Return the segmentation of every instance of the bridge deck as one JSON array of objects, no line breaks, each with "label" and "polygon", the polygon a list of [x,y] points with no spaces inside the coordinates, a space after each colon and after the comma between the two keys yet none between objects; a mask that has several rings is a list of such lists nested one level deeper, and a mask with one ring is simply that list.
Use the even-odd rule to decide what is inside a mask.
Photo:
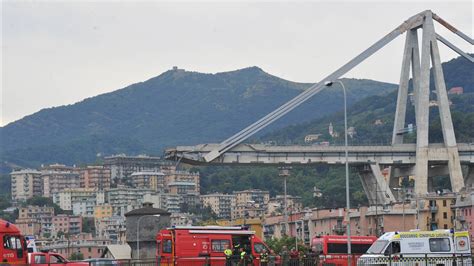
[{"label": "bridge deck", "polygon": [[[277,146],[258,144],[240,144],[214,160],[210,164],[232,164],[236,163],[245,164],[271,164],[294,163],[300,164],[321,163],[337,164],[345,162],[344,146],[320,146],[316,145],[308,146],[301,145],[291,146]],[[415,164],[416,148],[415,144],[400,144],[393,146],[348,146],[349,162],[363,164],[377,161],[379,164]],[[179,146],[173,149],[166,150],[166,159],[176,159],[182,158],[181,161],[192,164],[205,164],[203,157],[208,153],[215,149],[220,144],[202,144],[194,146]],[[441,163],[448,160],[448,154],[446,149],[443,144],[430,144],[428,156],[430,161]],[[458,147],[461,163],[468,164],[474,163],[474,143],[469,144],[458,144]]]}]

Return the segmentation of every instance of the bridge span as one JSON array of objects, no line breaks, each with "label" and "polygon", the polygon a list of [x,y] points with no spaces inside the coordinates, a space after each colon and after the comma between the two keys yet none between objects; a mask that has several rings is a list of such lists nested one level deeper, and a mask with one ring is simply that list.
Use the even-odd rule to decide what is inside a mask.
[{"label": "bridge span", "polygon": [[[420,197],[432,190],[432,181],[434,176],[449,176],[453,192],[458,192],[467,187],[472,187],[474,183],[474,145],[457,143],[451,115],[449,100],[438,47],[438,40],[474,64],[474,58],[457,47],[435,32],[434,22],[437,22],[473,46],[474,40],[431,11],[426,10],[411,17],[337,70],[286,103],[219,144],[205,144],[194,146],[180,146],[166,151],[166,157],[194,164],[254,164],[258,165],[273,164],[313,164],[317,163],[336,164],[344,163],[345,152],[343,146],[269,146],[254,144],[241,144],[247,139],[297,107],[324,89],[325,85],[338,79],[400,35],[406,34],[392,136],[392,146],[349,146],[348,152],[350,166],[357,169],[370,204],[387,204],[395,200],[392,189],[400,186],[400,177],[413,176],[415,181],[415,193]],[[437,106],[442,129],[443,144],[429,143],[430,118],[430,98],[432,86],[435,90]],[[415,108],[416,133],[416,144],[405,144],[404,134],[407,124],[406,117],[409,94],[413,95],[413,104]],[[389,178],[382,175],[382,169],[390,168]]]},{"label": "bridge span", "polygon": [[[279,146],[259,144],[239,144],[211,162],[213,164],[322,164],[341,164],[345,163],[345,150],[344,146],[325,146],[317,145]],[[416,164],[416,144],[398,144],[391,146],[348,146],[348,160],[351,165],[366,164],[377,162],[382,165]],[[217,148],[220,144],[201,144],[194,146],[178,146],[174,148],[166,150],[167,159],[180,160],[183,162],[196,165],[210,163],[205,160],[207,154]],[[429,144],[428,160],[433,163],[438,164],[445,162],[446,164],[449,159],[449,154],[443,144]],[[457,143],[461,164],[474,164],[474,143],[468,144]]]}]

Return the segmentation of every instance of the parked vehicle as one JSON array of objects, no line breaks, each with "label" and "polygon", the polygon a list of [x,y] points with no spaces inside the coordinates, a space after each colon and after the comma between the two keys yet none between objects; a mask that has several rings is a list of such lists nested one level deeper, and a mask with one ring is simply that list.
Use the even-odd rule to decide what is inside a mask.
[{"label": "parked vehicle", "polygon": [[0,219],[0,240],[1,242],[0,247],[0,251],[1,259],[0,263],[15,264],[27,264],[27,245],[24,238],[21,234],[19,229],[13,224],[7,221]]},{"label": "parked vehicle", "polygon": [[31,266],[49,266],[53,264],[57,265],[60,264],[70,266],[87,266],[90,264],[87,262],[71,262],[66,259],[61,255],[57,253],[51,252],[33,252],[28,254],[28,264]]},{"label": "parked vehicle", "polygon": [[265,251],[269,251],[268,247],[260,238],[256,236],[254,231],[250,231],[241,227],[202,226],[189,226],[183,227],[178,226],[162,230],[157,235],[157,260],[163,265],[226,265],[226,258],[223,251],[227,248],[234,250],[232,257],[233,263],[240,261],[240,249],[245,250],[249,265],[260,265],[260,255]]},{"label": "parked vehicle", "polygon": [[[312,239],[311,246],[313,252],[319,256],[319,262],[323,265],[333,265],[348,266],[348,259],[347,236],[333,235],[326,235],[324,236],[317,236]],[[351,236],[351,264],[356,266],[357,259],[368,250],[373,243],[377,240],[377,236]]]},{"label": "parked vehicle", "polygon": [[427,265],[472,265],[470,241],[468,231],[453,232],[455,230],[437,230],[435,231],[420,231],[398,232],[389,232],[382,235],[358,261],[358,265],[406,265],[411,262],[422,262]]}]

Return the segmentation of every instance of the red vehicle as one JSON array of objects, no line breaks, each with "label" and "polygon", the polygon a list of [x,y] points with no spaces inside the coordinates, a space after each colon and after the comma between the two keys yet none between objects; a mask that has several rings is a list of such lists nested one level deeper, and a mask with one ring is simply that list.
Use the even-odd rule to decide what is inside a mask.
[{"label": "red vehicle", "polygon": [[27,254],[28,256],[27,247],[24,237],[21,234],[19,229],[13,224],[4,220],[0,220],[0,251],[1,259],[0,264],[6,263],[7,264],[27,264]]},{"label": "red vehicle", "polygon": [[[314,252],[319,256],[319,260],[322,265],[326,265],[347,266],[347,236],[333,235],[327,235],[325,236],[318,236],[313,238],[311,243],[311,247]],[[377,241],[377,237],[373,236],[351,236],[351,252],[352,256],[351,262],[352,266],[356,266],[357,259],[369,249],[373,242]]]},{"label": "red vehicle", "polygon": [[[260,265],[260,254],[269,250],[265,243],[255,235],[255,232],[238,227],[204,226],[193,226],[181,227],[178,226],[162,230],[157,235],[157,258],[161,263],[161,265],[226,265],[226,258],[223,251],[228,247],[233,250],[243,248],[247,253],[252,255],[252,259],[253,265]],[[233,260],[239,260],[241,255],[233,253]]]},{"label": "red vehicle", "polygon": [[89,266],[89,262],[71,262],[64,258],[64,257],[57,253],[49,252],[33,252],[28,254],[28,259],[29,265],[34,266],[46,266],[55,265],[59,266],[59,264],[70,266]]}]

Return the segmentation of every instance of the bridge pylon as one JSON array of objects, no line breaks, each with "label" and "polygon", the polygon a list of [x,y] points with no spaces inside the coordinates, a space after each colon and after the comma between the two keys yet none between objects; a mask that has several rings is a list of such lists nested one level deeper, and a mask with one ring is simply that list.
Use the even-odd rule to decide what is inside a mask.
[{"label": "bridge pylon", "polygon": [[[425,11],[423,24],[407,31],[400,79],[392,139],[392,145],[402,144],[404,135],[406,113],[409,91],[410,68],[412,76],[412,93],[414,101],[416,122],[416,162],[414,166],[415,190],[416,195],[425,195],[429,189],[429,168],[441,163],[447,163],[431,159],[435,153],[439,151],[439,146],[435,149],[430,147],[429,137],[430,79],[432,74],[433,78],[437,104],[441,121],[444,144],[443,148],[448,155],[447,165],[452,188],[454,192],[459,192],[464,186],[464,182],[456,139],[452,120],[444,77],[442,68],[437,40],[437,36],[432,19],[436,19],[441,23],[446,23],[430,11]],[[418,29],[422,29],[421,52],[418,42]],[[432,65],[432,72],[429,70]]]}]

